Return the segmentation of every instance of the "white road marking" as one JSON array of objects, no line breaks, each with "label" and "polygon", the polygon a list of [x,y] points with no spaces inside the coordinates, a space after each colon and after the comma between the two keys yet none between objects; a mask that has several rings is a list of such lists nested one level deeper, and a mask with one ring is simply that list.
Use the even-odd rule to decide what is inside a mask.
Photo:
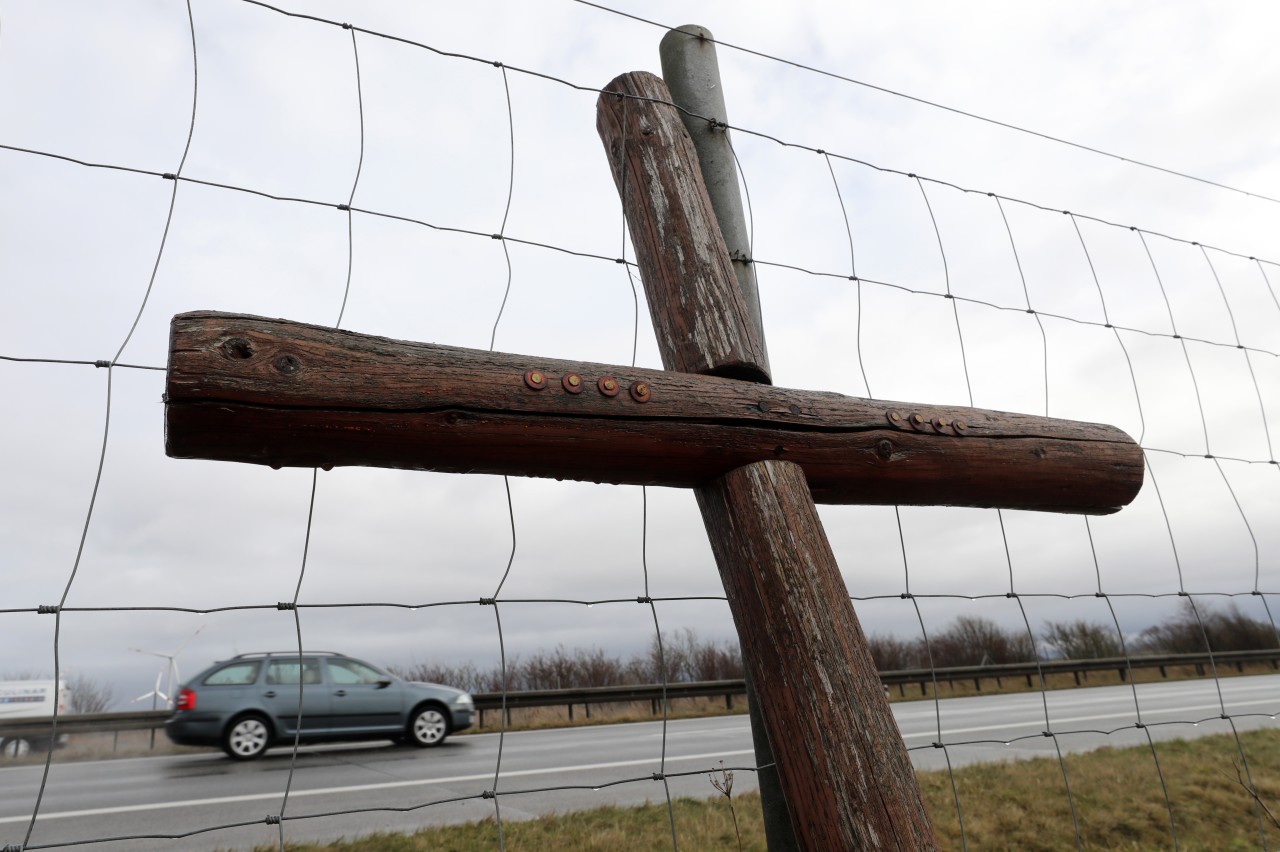
[{"label": "white road marking", "polygon": [[[1005,730],[1043,724],[1043,712],[1040,719],[1023,722],[1008,722],[1001,724],[944,729],[944,735],[963,734],[1004,729]],[[1131,709],[1126,712],[1054,718],[1054,714],[1050,711],[1050,722],[1055,726],[1108,719],[1125,718],[1136,721],[1135,715]],[[1148,716],[1152,716],[1195,711],[1212,711],[1221,712],[1221,706],[1215,702],[1211,704],[1193,705],[1171,708],[1154,708],[1145,711]],[[1277,703],[1274,699],[1242,702],[1236,701],[1227,702],[1231,708],[1241,707],[1249,705],[1266,704],[1276,707]],[[904,734],[904,739],[927,737],[937,737],[937,731],[929,731]],[[1220,721],[1215,717],[1206,721]]]},{"label": "white road marking", "polygon": [[[177,808],[185,808],[276,799],[282,798],[282,790],[268,793],[239,795],[58,812],[40,812],[40,820],[98,816]],[[290,798],[331,795],[358,792],[455,783],[493,779],[493,772],[440,778],[412,780],[290,791]],[[559,767],[502,772],[502,778],[508,778],[645,765],[656,766],[659,761],[654,758]],[[666,763],[721,758],[752,754],[752,749],[666,757]],[[23,816],[0,817],[0,824],[26,822],[30,821],[31,815]]]}]

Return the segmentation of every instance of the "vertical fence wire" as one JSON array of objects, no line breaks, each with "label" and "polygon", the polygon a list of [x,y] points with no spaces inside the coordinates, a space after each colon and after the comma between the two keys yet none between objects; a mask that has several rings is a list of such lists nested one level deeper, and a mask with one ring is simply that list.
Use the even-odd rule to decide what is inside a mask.
[{"label": "vertical fence wire", "polygon": [[[507,657],[498,601],[512,569],[517,553],[516,521],[509,477],[503,476],[511,539],[511,546],[505,570],[492,596],[499,645],[502,703],[499,713],[499,735],[492,787],[494,813],[500,851],[505,849],[505,839],[498,791],[506,737],[508,689]],[[510,295],[513,279],[513,268],[509,248],[505,237],[515,190],[515,156],[514,111],[512,106],[510,86],[506,68],[500,63],[494,63],[501,73],[508,128],[508,143],[509,149],[507,194],[500,227],[496,237],[502,247],[507,275],[503,294],[491,332],[489,350],[495,351],[497,332]]]},{"label": "vertical fence wire", "polygon": [[186,6],[192,61],[192,103],[184,147],[172,185],[168,208],[154,263],[141,301],[129,328],[107,368],[107,376],[101,445],[93,484],[72,567],[57,605],[51,608],[55,621],[52,649],[54,670],[54,699],[51,723],[51,732],[36,798],[23,841],[24,846],[30,843],[47,787],[57,736],[61,702],[58,696],[62,677],[61,662],[61,634],[63,610],[78,575],[99,494],[111,434],[112,384],[114,368],[128,346],[150,299],[165,251],[175,211],[179,177],[186,162],[194,133],[198,95],[198,65],[194,17],[189,0]]}]

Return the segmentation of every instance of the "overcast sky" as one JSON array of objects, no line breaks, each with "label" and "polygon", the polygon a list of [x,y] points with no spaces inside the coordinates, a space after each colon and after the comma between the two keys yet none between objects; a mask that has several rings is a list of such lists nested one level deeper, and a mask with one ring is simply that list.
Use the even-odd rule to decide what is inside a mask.
[{"label": "overcast sky", "polygon": [[[510,294],[495,333],[500,351],[621,364],[632,359],[635,302],[628,274],[609,259],[630,251],[594,117],[595,95],[518,69],[597,89],[623,71],[658,69],[662,29],[576,3],[280,2],[282,6],[486,61],[467,61],[359,32],[359,88],[351,31],[235,0],[192,0],[199,88],[190,150],[183,162],[193,98],[193,53],[184,2],[0,2],[0,144],[199,180],[323,203],[299,204],[181,180],[165,240],[173,182],[0,148],[0,357],[83,360],[117,360],[162,368],[172,314],[205,308],[335,324],[352,267],[343,328],[398,338],[487,349],[509,277],[499,229],[511,237],[606,257],[604,261],[510,242]],[[1133,595],[1280,590],[1280,469],[1266,463],[1280,444],[1280,265],[1280,240],[1280,203],[1123,162],[721,46],[723,87],[752,210],[755,258],[829,274],[817,276],[764,264],[758,274],[775,385],[950,404],[980,406],[1117,424],[1154,451],[1213,454],[1258,464],[1149,453],[1164,509],[1150,480],[1132,507],[1105,519],[944,508],[901,510],[902,541],[893,508],[824,507],[829,534],[853,595],[867,631],[920,635],[906,591],[939,596],[1001,595],[1016,592],[1087,597],[1023,599],[1034,629],[1048,618],[1111,621],[1097,590]],[[1272,4],[616,3],[667,25],[701,23],[723,41],[1267,197],[1280,198],[1278,9]],[[512,479],[515,555],[502,478],[340,468],[319,475],[301,603],[477,601],[501,588],[504,600],[716,596],[722,590],[691,493],[656,489],[636,488]],[[115,367],[111,381],[110,431],[102,477],[67,607],[220,607],[292,600],[302,564],[312,472],[166,458],[163,452],[162,372]],[[59,601],[76,562],[102,449],[108,370],[0,360],[0,672],[53,669],[53,618],[33,610]],[[150,690],[158,662],[130,650],[175,651],[186,674],[236,652],[293,647],[294,616],[271,608],[210,615],[128,610],[63,615],[62,666],[112,682],[122,700]],[[498,659],[494,610],[469,605],[302,610],[305,644],[389,663]],[[594,646],[625,656],[649,642],[654,618],[644,605],[511,603],[500,606],[507,653]],[[724,640],[733,632],[724,602],[660,602],[660,627]],[[931,631],[963,612],[1021,625],[1017,601],[921,600]],[[1138,630],[1174,603],[1118,596],[1114,604],[1125,631]],[[641,291],[637,363],[661,366]],[[352,196],[354,207],[474,232],[476,237],[361,213],[334,210]],[[950,292],[1014,310],[959,304],[938,297]],[[1243,597],[1241,608],[1265,618],[1258,597]],[[851,160],[972,189],[918,181]],[[1026,315],[1027,305],[1074,321]]]}]

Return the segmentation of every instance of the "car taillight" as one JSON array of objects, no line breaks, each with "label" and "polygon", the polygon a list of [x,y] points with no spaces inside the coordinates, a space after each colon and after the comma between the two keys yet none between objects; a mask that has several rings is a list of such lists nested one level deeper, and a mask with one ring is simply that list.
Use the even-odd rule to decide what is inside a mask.
[{"label": "car taillight", "polygon": [[196,693],[192,690],[183,687],[178,693],[175,705],[175,710],[194,710],[196,703]]}]

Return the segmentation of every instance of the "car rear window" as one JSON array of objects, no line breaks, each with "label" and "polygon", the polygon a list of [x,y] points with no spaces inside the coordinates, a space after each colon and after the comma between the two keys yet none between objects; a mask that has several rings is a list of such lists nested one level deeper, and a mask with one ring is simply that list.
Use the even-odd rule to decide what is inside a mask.
[{"label": "car rear window", "polygon": [[235,663],[222,667],[205,678],[203,682],[206,685],[247,685],[255,682],[261,665],[260,661]]}]

